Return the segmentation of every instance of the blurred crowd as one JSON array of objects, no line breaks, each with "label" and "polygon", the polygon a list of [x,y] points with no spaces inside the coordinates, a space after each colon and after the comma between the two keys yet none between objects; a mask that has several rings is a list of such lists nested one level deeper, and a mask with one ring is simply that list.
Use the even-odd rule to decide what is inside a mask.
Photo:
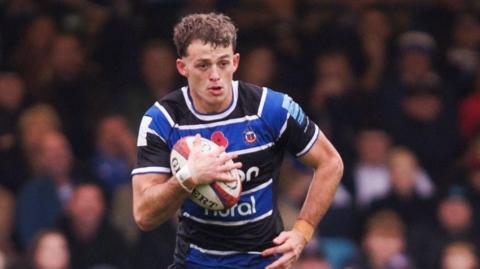
[{"label": "blurred crowd", "polygon": [[[231,16],[239,29],[238,48],[242,61],[235,78],[288,93],[297,100],[339,150],[345,162],[345,174],[331,207],[297,264],[295,269],[408,269],[412,268],[479,269],[480,222],[480,2],[472,0],[191,0],[2,0],[0,6],[0,269],[89,269],[166,268],[173,258],[176,218],[150,232],[140,232],[132,220],[130,174],[136,158],[136,134],[141,116],[153,102],[185,83],[175,70],[176,53],[171,41],[172,28],[182,15],[195,12],[221,11]],[[289,156],[283,164],[279,204],[286,228],[292,227],[308,187],[313,172]]]}]

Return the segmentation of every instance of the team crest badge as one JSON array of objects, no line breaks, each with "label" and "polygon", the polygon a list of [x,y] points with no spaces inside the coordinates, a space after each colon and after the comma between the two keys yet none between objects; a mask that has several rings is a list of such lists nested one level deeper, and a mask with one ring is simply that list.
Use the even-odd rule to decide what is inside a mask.
[{"label": "team crest badge", "polygon": [[219,131],[214,131],[216,132],[213,132],[210,138],[210,140],[214,142],[216,144],[225,148],[227,148],[229,143],[228,139],[225,136],[223,132]]},{"label": "team crest badge", "polygon": [[244,138],[246,142],[250,144],[255,142],[256,140],[256,135],[253,130],[249,129],[245,131],[245,136]]}]

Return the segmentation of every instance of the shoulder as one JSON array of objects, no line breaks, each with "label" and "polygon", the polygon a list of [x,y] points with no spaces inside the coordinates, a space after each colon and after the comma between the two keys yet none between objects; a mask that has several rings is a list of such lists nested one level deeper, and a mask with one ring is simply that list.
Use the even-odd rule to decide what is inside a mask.
[{"label": "shoulder", "polygon": [[143,132],[146,137],[146,133],[150,133],[154,134],[158,136],[164,140],[168,136],[176,122],[176,115],[181,115],[181,112],[177,111],[182,108],[181,107],[182,102],[184,102],[181,90],[177,89],[153,104],[145,113],[141,120],[139,135]]},{"label": "shoulder", "polygon": [[289,96],[284,93],[272,89],[267,87],[263,87],[246,82],[239,81],[239,94],[241,99],[243,99],[247,107],[251,107],[256,109],[256,113],[260,116],[273,112],[274,114],[279,112],[283,109],[286,113],[286,111],[282,106],[285,101],[283,100],[292,100]]}]

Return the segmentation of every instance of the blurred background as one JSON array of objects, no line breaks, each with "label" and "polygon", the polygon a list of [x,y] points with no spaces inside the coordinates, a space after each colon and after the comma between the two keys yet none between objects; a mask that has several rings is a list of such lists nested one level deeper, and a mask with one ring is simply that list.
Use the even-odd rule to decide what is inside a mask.
[{"label": "blurred background", "polygon": [[[218,11],[230,15],[239,29],[238,48],[242,61],[235,78],[288,93],[301,105],[340,151],[345,163],[345,174],[331,207],[295,268],[300,269],[352,268],[393,269],[421,268],[472,269],[479,267],[480,225],[480,0],[190,0],[0,0],[0,268],[75,269],[166,268],[172,259],[175,237],[175,219],[148,233],[140,232],[132,221],[130,173],[136,159],[136,133],[142,115],[153,102],[185,83],[175,70],[176,51],[172,46],[172,27],[183,14]],[[296,217],[313,173],[289,156],[283,164],[279,205],[286,227],[290,228]]]}]

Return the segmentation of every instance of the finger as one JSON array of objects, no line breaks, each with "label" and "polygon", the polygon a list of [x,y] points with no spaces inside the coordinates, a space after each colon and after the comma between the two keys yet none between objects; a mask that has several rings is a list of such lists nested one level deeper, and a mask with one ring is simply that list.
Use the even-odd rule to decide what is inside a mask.
[{"label": "finger", "polygon": [[238,162],[237,163],[229,162],[228,162],[223,165],[219,167],[219,171],[222,172],[228,172],[232,170],[233,169],[238,169],[242,167],[242,163]]},{"label": "finger", "polygon": [[283,244],[288,238],[288,234],[285,232],[281,232],[277,237],[273,239],[273,243],[277,244],[278,245]]},{"label": "finger", "polygon": [[290,252],[294,250],[294,247],[290,244],[284,244],[277,246],[275,249],[275,254],[284,254]]},{"label": "finger", "polygon": [[265,269],[272,269],[283,268],[287,268],[289,264],[293,263],[292,262],[293,254],[284,254],[284,255],[274,262],[266,267]]},{"label": "finger", "polygon": [[193,147],[197,147],[201,145],[201,138],[200,134],[197,133],[194,138],[193,143]]},{"label": "finger", "polygon": [[229,182],[236,181],[237,179],[237,178],[233,176],[229,173],[222,172],[224,173],[218,173],[218,174],[214,176],[215,180],[225,182]]},{"label": "finger", "polygon": [[264,256],[269,256],[274,254],[277,253],[276,249],[278,248],[276,247],[272,247],[267,249],[263,251],[262,251],[261,255]]}]

